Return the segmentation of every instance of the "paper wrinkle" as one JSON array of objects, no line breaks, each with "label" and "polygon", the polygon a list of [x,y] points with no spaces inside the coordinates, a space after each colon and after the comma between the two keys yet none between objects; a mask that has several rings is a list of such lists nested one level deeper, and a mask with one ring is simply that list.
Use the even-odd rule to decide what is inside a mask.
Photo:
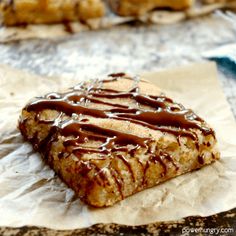
[{"label": "paper wrinkle", "polygon": [[0,226],[18,227],[26,225],[42,226],[57,229],[71,229],[87,227],[97,223],[115,223],[129,225],[147,224],[161,221],[178,220],[184,217],[194,215],[206,216],[229,210],[236,207],[236,142],[235,138],[236,128],[235,121],[217,80],[217,73],[215,63],[203,63],[156,73],[143,73],[145,78],[162,88],[177,101],[182,102],[186,107],[190,107],[210,123],[216,131],[221,153],[221,160],[200,170],[177,177],[164,183],[136,194],[108,208],[96,209],[87,206],[74,196],[73,191],[67,188],[47,165],[45,165],[38,153],[33,152],[31,145],[25,142],[16,128],[19,115],[22,108],[31,97],[42,95],[48,92],[62,90],[78,83],[76,78],[67,79],[51,78],[44,78],[5,66],[0,65],[0,77],[6,80],[0,80],[0,114],[0,212],[5,214],[0,214]]}]

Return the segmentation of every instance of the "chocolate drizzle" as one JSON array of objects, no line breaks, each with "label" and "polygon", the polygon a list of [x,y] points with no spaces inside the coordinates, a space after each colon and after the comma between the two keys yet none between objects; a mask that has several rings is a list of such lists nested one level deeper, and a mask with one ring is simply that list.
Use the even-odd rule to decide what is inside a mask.
[{"label": "chocolate drizzle", "polygon": [[64,29],[68,34],[74,34],[74,31],[69,21],[65,20],[63,21]]},{"label": "chocolate drizzle", "polygon": [[199,164],[203,165],[205,161],[204,162],[204,158],[203,155],[199,155],[198,158],[198,160]]},{"label": "chocolate drizzle", "polygon": [[[72,136],[77,138],[70,138],[65,141],[64,144],[65,147],[73,147],[72,152],[77,153],[98,153],[107,155],[115,151],[127,151],[127,144],[133,145],[137,145],[141,147],[147,147],[146,143],[149,139],[136,136],[135,135],[127,134],[113,130],[102,128],[98,126],[92,124],[88,124],[82,123],[74,122],[70,124],[66,124],[66,125],[60,129],[60,134],[66,137]],[[104,143],[98,148],[90,148],[84,147],[80,145],[85,143],[89,140],[101,141]]]},{"label": "chocolate drizzle", "polygon": [[[181,105],[173,102],[170,98],[163,96],[144,95],[140,93],[139,82],[138,78],[134,79],[133,87],[127,92],[104,88],[105,83],[114,82],[120,79],[131,79],[123,73],[109,75],[109,79],[103,80],[95,81],[93,85],[80,84],[67,93],[51,93],[34,101],[27,105],[25,109],[29,112],[33,111],[39,114],[34,118],[41,124],[51,124],[51,129],[48,135],[41,143],[37,144],[36,135],[32,138],[36,149],[43,153],[48,155],[51,144],[55,139],[55,133],[64,137],[64,147],[66,152],[72,153],[80,159],[82,154],[88,154],[97,153],[101,159],[118,157],[127,168],[133,181],[135,182],[135,173],[130,163],[129,158],[133,158],[136,152],[141,148],[145,149],[150,156],[145,166],[139,161],[140,164],[143,169],[144,176],[151,163],[160,164],[163,169],[162,176],[166,175],[167,171],[166,163],[170,161],[177,171],[178,167],[168,153],[157,150],[156,153],[149,151],[151,142],[153,141],[151,137],[142,137],[128,133],[117,131],[111,128],[104,128],[98,125],[90,123],[90,118],[95,118],[126,121],[128,126],[131,123],[147,127],[153,130],[161,131],[176,136],[176,142],[181,146],[180,137],[184,136],[188,136],[196,143],[196,147],[199,148],[198,137],[196,133],[196,129],[200,131],[205,135],[214,135],[214,131],[205,124],[192,110],[186,109]],[[57,119],[53,120],[46,120],[40,119],[40,112],[47,109],[58,111],[59,115]],[[122,197],[122,180],[116,170],[110,171]],[[106,173],[97,167],[99,178],[107,178]],[[99,142],[98,147],[89,146],[89,141],[95,141]],[[25,120],[21,120],[19,126],[23,134],[23,129]],[[71,119],[61,120],[62,115],[71,117]],[[64,154],[60,153],[58,158],[64,158]],[[87,166],[87,171],[91,171],[91,166]],[[200,165],[203,158],[199,157]],[[123,153],[127,153],[127,157],[124,157]]]},{"label": "chocolate drizzle", "polygon": [[[72,93],[66,94],[47,95],[47,98],[38,99],[27,106],[27,111],[39,111],[46,109],[56,110],[64,113],[69,116],[73,114],[79,114],[86,115],[98,118],[106,118],[120,120],[125,120],[148,127],[152,129],[171,133],[175,135],[190,136],[195,139],[196,137],[189,129],[193,128],[201,130],[206,135],[213,134],[213,130],[207,127],[205,127],[200,118],[192,111],[188,109],[184,109],[180,106],[168,98],[161,96],[152,97],[145,95],[138,94],[137,92],[121,92],[113,90],[103,89],[93,89],[93,88],[88,91],[88,95]],[[119,104],[102,101],[96,98],[110,99],[125,98],[135,100],[140,105],[148,106],[153,110],[145,110],[126,106]],[[111,109],[97,109],[86,107],[81,103],[85,102],[101,104],[111,106]]]}]

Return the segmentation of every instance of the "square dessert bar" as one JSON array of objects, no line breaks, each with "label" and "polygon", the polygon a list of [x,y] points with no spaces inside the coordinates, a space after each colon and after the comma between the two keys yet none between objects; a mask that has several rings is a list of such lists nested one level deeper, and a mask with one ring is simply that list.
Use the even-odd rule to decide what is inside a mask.
[{"label": "square dessert bar", "polygon": [[187,172],[200,168],[213,162],[218,159],[220,155],[216,145],[217,143],[214,132],[211,127],[191,110],[165,96],[159,88],[148,82],[137,77],[133,78],[123,73],[109,75],[107,78],[82,83],[64,93],[51,93],[39,98],[33,99],[22,111],[19,123],[19,128],[25,139],[32,143],[34,149],[40,153],[45,161],[77,195],[84,202],[92,206],[99,207],[110,206],[123,199],[138,192],[154,186],[162,182]]},{"label": "square dessert bar", "polygon": [[5,25],[12,26],[10,25],[33,24],[41,24],[60,23],[62,22],[86,20],[88,19],[102,17],[105,11],[105,7],[102,0],[45,0],[2,0],[0,3],[0,14],[2,22]]},{"label": "square dessert bar", "polygon": [[149,11],[154,9],[157,8],[169,8],[175,10],[183,10],[192,6],[194,2],[194,0],[110,0],[110,4],[113,10],[118,14],[124,16],[133,16],[142,15]]}]

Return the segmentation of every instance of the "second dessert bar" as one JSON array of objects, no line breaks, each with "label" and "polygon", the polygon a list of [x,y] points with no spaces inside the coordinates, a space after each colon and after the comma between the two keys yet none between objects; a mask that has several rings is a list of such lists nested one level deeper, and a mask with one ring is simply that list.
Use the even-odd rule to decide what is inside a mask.
[{"label": "second dessert bar", "polygon": [[58,23],[72,21],[80,21],[87,20],[93,18],[98,18],[103,16],[105,10],[104,3],[100,0],[43,0],[11,0],[13,1],[6,0],[2,0],[0,3],[0,13],[1,19],[3,24],[8,26],[25,24],[45,24]]},{"label": "second dessert bar", "polygon": [[194,2],[194,0],[145,0],[147,1],[141,0],[110,0],[110,4],[115,12],[120,15],[125,16],[133,16],[142,15],[149,11],[154,9],[157,8],[164,8],[162,7],[169,8],[175,10],[183,10],[192,6]]}]

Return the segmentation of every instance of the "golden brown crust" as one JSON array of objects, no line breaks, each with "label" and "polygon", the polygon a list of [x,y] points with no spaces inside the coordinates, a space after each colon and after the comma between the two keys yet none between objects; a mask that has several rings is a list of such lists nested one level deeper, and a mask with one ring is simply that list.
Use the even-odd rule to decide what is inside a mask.
[{"label": "golden brown crust", "polygon": [[236,1],[234,0],[203,0],[203,3],[209,4],[220,3],[226,3]]},{"label": "golden brown crust", "polygon": [[87,19],[103,17],[104,13],[104,3],[100,0],[60,0],[56,1],[52,0],[15,0],[11,1],[7,0],[2,0],[4,1],[0,1],[0,13],[2,20],[3,24],[11,26],[11,25],[30,24],[45,24],[58,23],[70,21],[89,20]]},{"label": "golden brown crust", "polygon": [[166,7],[170,8],[174,10],[182,10],[188,8],[193,5],[193,0],[145,0],[147,1],[139,0],[110,0],[110,4],[113,10],[118,14],[124,16],[133,16],[142,15],[149,11],[154,9],[155,8]]},{"label": "golden brown crust", "polygon": [[[55,170],[68,186],[72,188],[81,199],[90,205],[97,207],[109,206],[131,195],[169,179],[209,164],[219,158],[219,153],[216,147],[216,141],[213,130],[202,120],[189,110],[167,98],[163,96],[158,88],[144,81],[139,82],[121,74],[117,79],[105,82],[96,82],[92,84],[88,83],[64,94],[51,94],[30,103],[23,109],[19,126],[23,136],[34,145],[35,150],[40,152],[47,163]],[[185,116],[185,121],[180,120],[180,128],[174,127],[177,123],[173,121],[162,130],[163,126],[167,124],[165,119],[162,126],[151,126],[144,122],[138,123],[139,115],[133,115],[137,118],[123,121],[123,117],[129,117],[135,108],[143,114],[152,113],[152,117],[162,111],[155,108],[156,104],[162,105],[163,110],[171,108],[170,115],[181,114],[186,111],[187,116],[192,115],[191,119]],[[112,116],[106,117],[104,116],[112,111]],[[186,129],[187,124],[192,126]],[[192,118],[197,120],[192,123]],[[158,115],[155,123],[159,120]],[[99,89],[103,89],[102,93]],[[86,96],[86,100],[82,100]]]}]

